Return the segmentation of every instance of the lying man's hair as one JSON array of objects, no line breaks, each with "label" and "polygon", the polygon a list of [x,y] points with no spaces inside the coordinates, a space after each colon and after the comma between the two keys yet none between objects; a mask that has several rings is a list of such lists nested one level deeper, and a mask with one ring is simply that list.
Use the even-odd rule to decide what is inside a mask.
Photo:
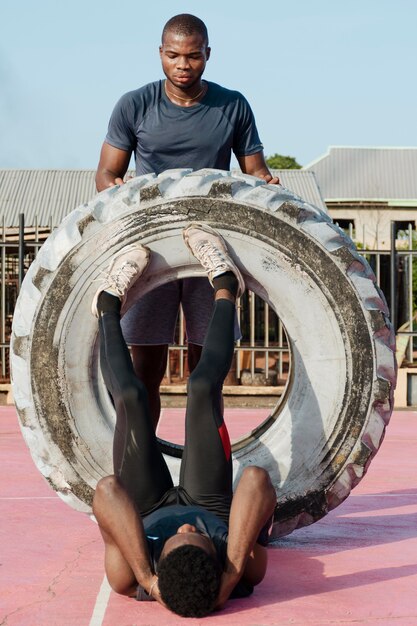
[{"label": "lying man's hair", "polygon": [[221,570],[219,562],[202,548],[192,545],[184,545],[174,549],[158,562],[158,585],[162,599],[170,610],[179,615],[186,617],[202,617],[208,615],[214,608],[220,586]]}]

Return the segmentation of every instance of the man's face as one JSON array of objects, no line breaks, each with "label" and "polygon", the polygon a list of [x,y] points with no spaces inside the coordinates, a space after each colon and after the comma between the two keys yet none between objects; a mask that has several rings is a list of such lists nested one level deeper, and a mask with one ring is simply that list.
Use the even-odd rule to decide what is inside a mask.
[{"label": "man's face", "polygon": [[161,558],[165,557],[170,552],[176,548],[185,545],[194,545],[201,548],[210,554],[216,557],[216,551],[212,540],[206,535],[201,534],[196,528],[195,526],[188,524],[184,524],[178,529],[176,534],[170,537],[165,543],[161,554]]},{"label": "man's face", "polygon": [[201,35],[195,34],[188,36],[182,36],[168,30],[162,44],[159,48],[163,71],[169,82],[176,87],[185,91],[192,88],[198,82],[204,71],[208,59],[210,55],[210,48],[206,46]]}]

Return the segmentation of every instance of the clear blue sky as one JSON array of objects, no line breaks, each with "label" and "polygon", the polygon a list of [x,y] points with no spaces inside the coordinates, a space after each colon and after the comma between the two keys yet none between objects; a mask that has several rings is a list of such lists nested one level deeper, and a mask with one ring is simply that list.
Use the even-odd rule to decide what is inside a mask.
[{"label": "clear blue sky", "polygon": [[106,0],[1,0],[0,71],[0,168],[95,168],[111,111],[118,98],[125,92],[162,77],[158,53],[162,25],[173,15],[182,12],[191,12],[202,18],[208,25],[212,54],[205,73],[206,78],[242,92],[252,105],[266,154],[277,152],[294,156],[303,165],[325,153],[329,145],[417,146],[417,0],[401,0],[267,0],[260,2],[212,0],[207,2],[164,0],[122,3]]}]

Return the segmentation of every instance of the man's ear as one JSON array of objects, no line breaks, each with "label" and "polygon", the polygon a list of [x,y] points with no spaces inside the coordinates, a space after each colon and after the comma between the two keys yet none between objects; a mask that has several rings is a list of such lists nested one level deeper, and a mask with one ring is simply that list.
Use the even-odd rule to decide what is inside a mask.
[{"label": "man's ear", "polygon": [[211,52],[211,47],[208,46],[206,49],[206,60],[209,60]]}]

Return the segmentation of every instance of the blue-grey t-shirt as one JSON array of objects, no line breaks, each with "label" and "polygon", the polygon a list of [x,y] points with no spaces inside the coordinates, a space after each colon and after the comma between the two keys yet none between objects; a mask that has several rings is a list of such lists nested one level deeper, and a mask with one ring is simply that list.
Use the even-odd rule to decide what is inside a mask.
[{"label": "blue-grey t-shirt", "polygon": [[204,508],[197,505],[188,505],[186,506],[178,504],[160,508],[144,517],[143,522],[148,545],[150,558],[156,573],[161,553],[166,541],[171,537],[177,533],[178,528],[185,524],[190,524],[195,526],[199,532],[208,536],[213,542],[221,564],[224,565],[227,548],[228,528],[225,522],[221,520],[213,513]]},{"label": "blue-grey t-shirt", "polygon": [[117,148],[135,153],[136,169],[137,175],[155,172],[157,174],[167,169],[180,168],[191,168],[195,170],[206,168],[229,170],[232,151],[237,157],[252,155],[263,149],[257,130],[253,113],[247,101],[239,92],[226,89],[218,84],[207,81],[208,89],[203,99],[195,105],[188,107],[179,106],[171,102],[165,92],[163,79],[124,94],[113,109],[105,142]]}]

